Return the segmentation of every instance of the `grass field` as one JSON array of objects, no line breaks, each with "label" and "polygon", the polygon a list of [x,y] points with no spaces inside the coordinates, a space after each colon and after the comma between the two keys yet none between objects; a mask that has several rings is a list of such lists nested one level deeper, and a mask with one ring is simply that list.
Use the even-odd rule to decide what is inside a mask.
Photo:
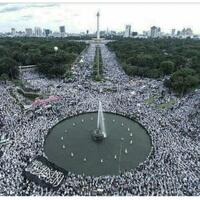
[{"label": "grass field", "polygon": [[157,99],[161,96],[155,95],[157,96],[152,96],[147,99],[144,100],[145,104],[154,106],[155,107],[158,109],[164,109],[169,107],[175,104],[176,102],[176,100],[174,99],[170,99],[170,101],[164,103],[158,104],[155,103],[156,99]]}]

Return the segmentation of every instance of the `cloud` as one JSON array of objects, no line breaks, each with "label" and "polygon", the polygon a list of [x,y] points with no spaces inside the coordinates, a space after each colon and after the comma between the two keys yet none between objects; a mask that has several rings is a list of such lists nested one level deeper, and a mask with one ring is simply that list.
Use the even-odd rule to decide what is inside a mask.
[{"label": "cloud", "polygon": [[60,19],[56,19],[54,20],[51,21],[58,23],[56,22],[62,22],[62,20]]},{"label": "cloud", "polygon": [[22,18],[20,19],[24,20],[28,20],[33,18],[33,15],[25,15],[20,17]]},{"label": "cloud", "polygon": [[9,5],[9,3],[0,3],[0,6]]},{"label": "cloud", "polygon": [[[34,3],[36,4],[31,3],[33,4],[0,4],[0,13],[14,12],[25,9],[30,8],[40,8],[55,7],[59,5],[58,3],[54,3],[40,4],[38,4]],[[1,8],[2,7],[4,8]]]},{"label": "cloud", "polygon": [[7,8],[7,6],[0,10],[0,13],[4,13],[17,11],[22,9],[25,7],[17,5],[11,5],[13,6],[8,6]]},{"label": "cloud", "polygon": [[81,15],[77,13],[76,13],[71,16],[77,17]]},{"label": "cloud", "polygon": [[56,3],[52,3],[44,4],[38,4],[34,3],[36,4],[31,4],[28,6],[28,4],[26,4],[28,8],[29,7],[35,7],[39,8],[48,7],[56,7],[60,4]]}]

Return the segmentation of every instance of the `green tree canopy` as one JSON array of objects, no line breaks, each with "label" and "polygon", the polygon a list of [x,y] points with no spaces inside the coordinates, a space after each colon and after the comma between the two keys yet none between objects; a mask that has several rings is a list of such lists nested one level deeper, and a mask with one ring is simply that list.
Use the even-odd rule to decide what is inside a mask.
[{"label": "green tree canopy", "polygon": [[160,68],[162,72],[164,75],[168,75],[172,73],[174,70],[174,63],[171,61],[164,61],[160,63]]},{"label": "green tree canopy", "polygon": [[14,59],[6,57],[4,57],[0,59],[0,75],[2,74],[6,74],[11,78],[15,78],[17,77],[19,72],[18,71],[17,63]]},{"label": "green tree canopy", "polygon": [[0,75],[0,79],[2,82],[3,80],[5,84],[8,79],[8,75],[4,73]]},{"label": "green tree canopy", "polygon": [[197,75],[195,75],[195,71],[189,68],[184,68],[182,69],[181,69],[172,74],[172,75],[169,81],[170,81],[169,84],[172,89],[182,95],[199,84],[199,80]]}]

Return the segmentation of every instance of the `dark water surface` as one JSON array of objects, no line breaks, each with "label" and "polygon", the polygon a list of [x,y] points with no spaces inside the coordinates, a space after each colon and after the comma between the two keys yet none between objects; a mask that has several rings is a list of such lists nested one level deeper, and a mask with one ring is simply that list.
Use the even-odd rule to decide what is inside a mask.
[{"label": "dark water surface", "polygon": [[[103,175],[115,175],[119,174],[119,171],[128,170],[136,168],[140,162],[144,161],[149,154],[151,149],[151,140],[148,134],[144,128],[136,122],[132,120],[122,116],[110,113],[104,113],[105,123],[107,138],[99,143],[94,142],[91,137],[91,133],[97,126],[97,112],[95,113],[87,113],[72,117],[64,120],[59,123],[50,130],[50,134],[47,136],[44,147],[45,153],[50,161],[56,164],[56,165],[74,173],[81,174],[98,176]],[[124,137],[124,140],[120,139]]]}]

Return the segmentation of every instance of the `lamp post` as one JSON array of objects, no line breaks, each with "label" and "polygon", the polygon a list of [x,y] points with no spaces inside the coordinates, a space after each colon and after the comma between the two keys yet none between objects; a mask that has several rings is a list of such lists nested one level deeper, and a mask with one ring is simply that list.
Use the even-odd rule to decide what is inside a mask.
[{"label": "lamp post", "polygon": [[[54,47],[55,55],[55,57],[58,50],[58,47],[56,46]],[[60,77],[59,78],[60,80]]]},{"label": "lamp post", "polygon": [[58,47],[56,45],[54,48],[55,54],[55,56],[58,50]]}]

